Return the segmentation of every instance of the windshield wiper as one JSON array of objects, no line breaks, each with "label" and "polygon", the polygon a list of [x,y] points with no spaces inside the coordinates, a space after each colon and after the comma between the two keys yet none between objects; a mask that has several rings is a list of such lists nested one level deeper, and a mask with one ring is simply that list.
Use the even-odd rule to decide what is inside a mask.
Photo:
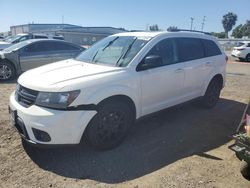
[{"label": "windshield wiper", "polygon": [[119,37],[116,37],[116,38],[109,42],[102,50],[103,51],[108,47],[113,44],[113,42],[117,40]]},{"label": "windshield wiper", "polygon": [[[119,38],[120,37],[116,37],[116,38],[109,42],[102,50],[103,51],[108,47],[113,44],[113,42]],[[92,62],[95,62],[95,58],[99,52],[99,49],[98,49],[92,59]]]},{"label": "windshield wiper", "polygon": [[128,53],[131,49],[133,45],[137,39],[136,37],[128,47],[126,51],[120,56],[115,65],[117,66],[120,60],[125,58],[126,57]]},{"label": "windshield wiper", "polygon": [[92,62],[94,62],[95,58],[97,55],[99,51],[99,49],[98,49],[92,59]]}]

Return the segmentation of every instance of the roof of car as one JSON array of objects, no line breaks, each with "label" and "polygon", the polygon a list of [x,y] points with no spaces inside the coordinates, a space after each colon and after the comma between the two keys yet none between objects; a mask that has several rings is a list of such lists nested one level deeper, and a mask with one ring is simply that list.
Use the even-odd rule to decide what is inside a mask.
[{"label": "roof of car", "polygon": [[127,32],[115,34],[114,36],[127,36],[144,37],[150,37],[152,38],[157,36],[162,35],[177,34],[181,36],[193,36],[207,38],[212,38],[210,37],[212,36],[207,33],[187,31],[174,31],[170,32],[166,31],[161,31],[157,32],[153,31],[151,32]]},{"label": "roof of car", "polygon": [[25,41],[29,41],[27,42],[31,43],[39,41],[56,41],[69,43],[69,42],[62,40],[54,39],[46,38],[42,38],[40,39],[30,39]]}]

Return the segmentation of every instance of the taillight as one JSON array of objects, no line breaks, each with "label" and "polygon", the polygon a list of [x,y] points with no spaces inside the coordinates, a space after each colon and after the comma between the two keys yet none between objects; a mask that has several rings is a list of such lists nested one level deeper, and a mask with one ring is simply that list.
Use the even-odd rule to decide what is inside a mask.
[{"label": "taillight", "polygon": [[245,48],[241,48],[236,50],[239,50],[237,51],[245,50]]}]

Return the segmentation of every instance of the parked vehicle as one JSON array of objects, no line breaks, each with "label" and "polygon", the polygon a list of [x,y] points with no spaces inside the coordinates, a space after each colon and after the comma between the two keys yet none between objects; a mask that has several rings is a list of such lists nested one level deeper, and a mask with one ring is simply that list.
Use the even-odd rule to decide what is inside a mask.
[{"label": "parked vehicle", "polygon": [[215,106],[225,82],[226,57],[215,38],[209,35],[201,33],[175,31],[177,32],[138,32],[122,33],[110,36],[98,42],[80,54],[77,58],[63,61],[28,71],[19,77],[16,91],[11,94],[9,111],[11,115],[13,124],[25,140],[36,145],[79,144],[81,140],[86,138],[91,145],[99,149],[109,149],[118,146],[125,138],[131,125],[137,119],[149,114],[199,97],[203,107],[211,108]]},{"label": "parked vehicle", "polygon": [[232,145],[228,147],[235,152],[237,157],[241,162],[242,160],[241,168],[241,172],[244,177],[250,180],[250,137],[248,132],[247,134],[247,131],[250,132],[250,130],[243,129],[247,127],[247,117],[246,119],[247,114],[250,115],[250,100],[249,102],[245,109],[241,120],[239,124],[235,134],[233,136],[234,140],[235,138],[235,143]]},{"label": "parked vehicle", "polygon": [[35,39],[48,38],[46,35],[37,34],[33,34],[24,33],[20,34],[17,34],[19,35],[9,37],[3,41],[0,42],[0,50],[2,50],[14,44],[27,40],[31,39]]},{"label": "parked vehicle", "polygon": [[231,54],[232,56],[237,58],[241,61],[246,61],[250,62],[250,41],[246,42],[241,42],[239,46],[233,48],[233,50]]},{"label": "parked vehicle", "polygon": [[10,80],[21,74],[21,73],[30,69],[54,62],[75,57],[85,49],[82,47],[74,44],[59,40],[47,39],[30,39],[32,40],[27,40],[11,46],[7,48],[0,52],[0,81],[6,80]]}]

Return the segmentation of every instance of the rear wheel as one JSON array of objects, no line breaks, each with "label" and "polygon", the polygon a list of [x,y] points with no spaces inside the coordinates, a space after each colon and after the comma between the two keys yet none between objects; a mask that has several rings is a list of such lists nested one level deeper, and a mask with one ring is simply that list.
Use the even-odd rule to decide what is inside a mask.
[{"label": "rear wheel", "polygon": [[250,180],[250,167],[248,163],[244,161],[241,162],[240,171],[243,177],[249,180]]},{"label": "rear wheel", "polygon": [[123,141],[127,134],[128,130],[130,126],[133,122],[133,115],[129,105],[123,102],[109,100],[99,105],[98,110],[98,112],[91,121],[87,128],[85,133],[87,138],[87,141],[93,146],[98,149],[102,149],[103,150],[107,149],[111,149],[117,146]]},{"label": "rear wheel", "polygon": [[250,55],[249,53],[246,57],[246,61],[249,62],[250,62]]},{"label": "rear wheel", "polygon": [[240,63],[241,62],[244,62],[246,60],[243,58],[239,58]]},{"label": "rear wheel", "polygon": [[216,80],[218,79],[213,79],[209,84],[205,94],[202,98],[201,101],[202,106],[206,108],[213,108],[217,103],[219,99],[220,93],[220,92],[222,88],[220,81]]},{"label": "rear wheel", "polygon": [[1,62],[0,65],[0,81],[5,81],[13,79],[15,76],[15,70],[12,64],[11,64],[7,62]]}]

